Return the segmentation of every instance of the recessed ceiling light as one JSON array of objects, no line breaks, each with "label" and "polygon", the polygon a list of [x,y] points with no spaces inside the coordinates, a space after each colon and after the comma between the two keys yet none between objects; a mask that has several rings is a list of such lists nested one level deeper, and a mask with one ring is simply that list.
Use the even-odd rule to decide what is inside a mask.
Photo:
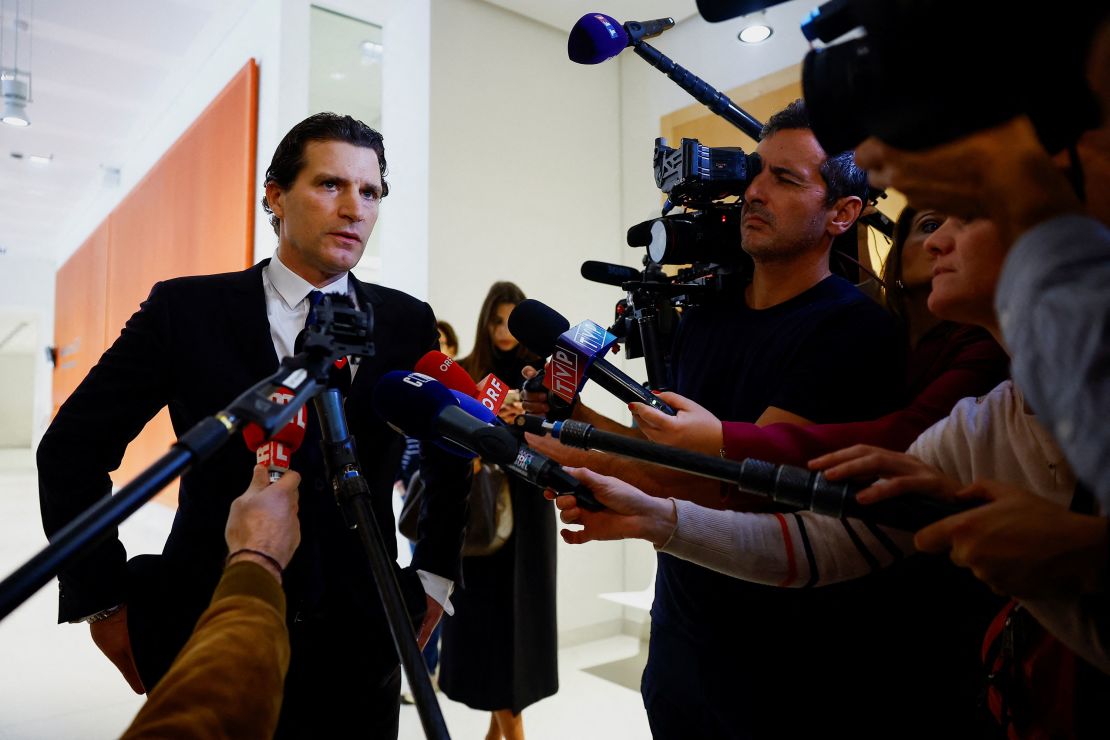
[{"label": "recessed ceiling light", "polygon": [[329,75],[330,79],[338,81],[344,80],[346,78],[346,74],[342,72],[334,72]]},{"label": "recessed ceiling light", "polygon": [[53,158],[52,154],[48,155],[31,155],[27,158],[31,163],[43,165],[51,163]]},{"label": "recessed ceiling light", "polygon": [[749,44],[758,44],[768,39],[773,34],[773,29],[769,26],[761,24],[757,24],[746,27],[738,33],[738,38],[741,42]]}]

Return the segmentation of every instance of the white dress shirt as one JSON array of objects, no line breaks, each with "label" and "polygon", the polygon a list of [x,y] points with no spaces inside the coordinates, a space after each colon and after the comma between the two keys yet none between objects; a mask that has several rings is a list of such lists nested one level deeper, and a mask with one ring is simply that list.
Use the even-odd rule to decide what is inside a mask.
[{"label": "white dress shirt", "polygon": [[[324,293],[347,295],[357,304],[357,297],[351,290],[348,272],[327,285],[318,288],[282,264],[276,252],[269,264],[263,268],[263,281],[270,332],[276,354],[279,359],[292,355],[296,338],[304,327],[309,309],[308,295],[313,290],[319,290]],[[454,587],[453,581],[432,573],[417,569],[426,594],[444,607],[445,612],[450,615],[454,611],[449,599]],[[352,378],[357,369],[357,364],[351,363]]]}]

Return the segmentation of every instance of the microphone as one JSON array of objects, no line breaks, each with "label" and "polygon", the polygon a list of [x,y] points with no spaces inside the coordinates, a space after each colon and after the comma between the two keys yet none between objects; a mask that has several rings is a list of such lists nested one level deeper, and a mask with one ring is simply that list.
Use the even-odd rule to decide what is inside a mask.
[{"label": "microphone", "polygon": [[[270,482],[276,482],[290,467],[291,457],[302,444],[306,433],[307,421],[306,409],[303,405],[286,425],[277,431],[269,440],[265,439],[263,430],[256,424],[247,424],[243,430],[244,440],[248,448],[256,452],[257,463],[266,466],[269,472]],[[271,394],[270,399],[279,404],[287,404],[295,395],[283,387]]]},{"label": "microphone", "polygon": [[820,473],[801,467],[775,464],[750,458],[737,462],[598,430],[591,425],[576,421],[548,422],[539,417],[523,415],[516,419],[516,425],[525,431],[537,434],[549,434],[568,446],[610,452],[630,458],[647,461],[673,469],[738,485],[742,492],[769,498],[780,504],[838,518],[851,517],[909,531],[915,531],[934,522],[977,506],[982,502],[949,503],[923,496],[908,495],[865,505],[857,502],[855,495],[866,486],[851,482],[831,482]]},{"label": "microphone", "polygon": [[[515,456],[518,444],[514,436],[504,426],[492,426],[476,418],[462,408],[460,399],[435,379],[417,372],[393,371],[379,379],[373,393],[373,403],[376,411],[389,425],[403,434],[424,441],[429,441],[454,454],[468,457],[479,456],[497,464],[508,464]],[[440,443],[440,438],[446,440],[449,444]]]},{"label": "microphone", "polygon": [[605,354],[617,338],[592,321],[587,320],[574,327],[558,312],[537,300],[526,299],[515,307],[508,320],[510,332],[532,351],[551,358],[545,370],[544,386],[569,404],[574,401],[587,377],[626,403],[640,402],[673,416],[678,413],[633,379],[604,359]]},{"label": "microphone", "polygon": [[568,56],[571,61],[581,64],[598,64],[616,56],[626,48],[647,39],[656,37],[675,25],[673,18],[664,18],[640,22],[632,21],[622,24],[610,16],[600,13],[588,13],[580,18],[572,28],[568,38]]},{"label": "microphone", "polygon": [[592,260],[587,260],[581,264],[580,273],[583,278],[594,282],[621,287],[628,282],[642,281],[642,272],[628,266]]},{"label": "microphone", "polygon": [[469,374],[459,366],[454,360],[438,350],[432,350],[425,354],[415,365],[414,370],[434,378],[450,389],[465,393],[478,400],[495,415],[500,411],[508,392],[509,388],[504,382],[491,373],[484,378],[475,386]]},{"label": "microphone", "polygon": [[[474,387],[469,375],[464,372],[465,381],[458,375],[447,373],[446,377],[451,382],[461,382],[462,388],[457,388],[444,383],[439,388],[447,388],[459,404],[460,409],[471,416],[477,422],[508,433],[513,442],[514,449],[511,455],[502,459],[494,459],[482,454],[483,458],[500,465],[506,470],[536,486],[574,495],[581,507],[594,511],[605,508],[596,499],[590,490],[567,472],[558,464],[540,453],[517,441],[486,404],[484,400],[474,398],[469,394]],[[436,352],[429,352],[419,364]]]},{"label": "microphone", "polygon": [[568,40],[568,56],[571,61],[581,64],[597,64],[616,56],[630,44],[629,36],[620,23],[610,16],[600,13],[593,13],[582,16],[572,28]]}]

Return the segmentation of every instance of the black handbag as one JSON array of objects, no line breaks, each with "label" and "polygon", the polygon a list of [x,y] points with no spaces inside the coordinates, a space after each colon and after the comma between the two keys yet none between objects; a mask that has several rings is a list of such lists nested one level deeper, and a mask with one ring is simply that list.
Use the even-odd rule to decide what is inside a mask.
[{"label": "black handbag", "polygon": [[[511,535],[513,528],[513,513],[507,475],[498,466],[483,463],[474,475],[468,499],[469,515],[461,554],[466,557],[474,557],[490,555],[500,549]],[[408,486],[398,524],[400,532],[409,539],[415,541],[418,535],[419,516],[426,488],[418,470],[413,476]]]}]

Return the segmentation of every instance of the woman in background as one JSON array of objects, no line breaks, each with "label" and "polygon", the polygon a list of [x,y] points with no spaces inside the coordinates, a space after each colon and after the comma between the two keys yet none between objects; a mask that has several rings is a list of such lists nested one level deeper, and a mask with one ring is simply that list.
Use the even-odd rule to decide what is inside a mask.
[{"label": "woman in background", "polygon": [[[486,740],[516,740],[524,737],[521,712],[525,707],[558,691],[555,585],[556,565],[554,512],[539,489],[511,476],[508,480],[512,502],[513,532],[500,549],[490,555],[464,558],[462,586],[450,597],[456,612],[444,620],[439,686],[449,698],[492,714]],[[528,353],[508,331],[507,316],[526,296],[512,282],[497,282],[490,288],[481,309],[472,352],[458,362],[476,382],[491,372],[510,386],[519,383],[522,368],[542,360]],[[510,397],[501,411],[502,420],[510,421],[523,410]]]}]

